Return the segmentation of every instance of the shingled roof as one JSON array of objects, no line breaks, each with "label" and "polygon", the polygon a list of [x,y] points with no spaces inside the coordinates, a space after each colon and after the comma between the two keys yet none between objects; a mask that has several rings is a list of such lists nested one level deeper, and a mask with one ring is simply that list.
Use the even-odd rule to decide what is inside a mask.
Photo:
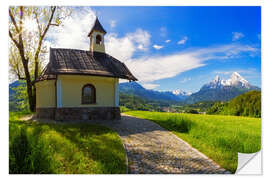
[{"label": "shingled roof", "polygon": [[105,34],[106,34],[106,31],[105,30],[99,21],[97,17],[95,21],[95,22],[92,28],[91,29],[91,30],[88,35],[88,37],[91,35],[94,30],[99,31]]},{"label": "shingled roof", "polygon": [[64,74],[85,75],[89,75],[110,77],[126,79],[132,81],[138,81],[131,73],[124,63],[123,63],[111,56],[105,53],[99,52],[94,52],[82,50],[73,49],[69,49],[51,48],[50,51],[50,56],[49,63],[47,64],[38,80],[39,81],[44,80],[55,79],[57,74]]}]

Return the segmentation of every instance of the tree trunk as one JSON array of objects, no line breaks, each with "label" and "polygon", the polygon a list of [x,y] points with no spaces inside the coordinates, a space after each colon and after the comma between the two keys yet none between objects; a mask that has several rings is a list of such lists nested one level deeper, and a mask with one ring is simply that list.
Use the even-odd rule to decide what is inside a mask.
[{"label": "tree trunk", "polygon": [[33,95],[32,93],[33,102],[32,107],[33,105],[32,109],[34,110],[31,112],[36,112],[36,88],[33,84]]},{"label": "tree trunk", "polygon": [[29,107],[31,112],[35,112],[35,108],[33,94],[32,83],[30,81],[26,81],[27,85],[27,91],[29,103]]},{"label": "tree trunk", "polygon": [[[12,25],[13,24],[16,31],[15,31],[13,35],[9,29],[9,35],[11,39],[14,43],[18,49],[20,54],[22,63],[23,65],[25,77],[23,79],[27,80],[26,81],[27,87],[27,91],[29,102],[29,107],[31,112],[35,112],[36,108],[36,89],[33,83],[38,77],[39,61],[38,59],[40,52],[43,40],[45,37],[48,30],[51,25],[55,25],[57,26],[60,24],[54,24],[52,23],[56,7],[54,6],[51,7],[51,12],[50,17],[47,23],[43,32],[41,32],[41,27],[39,23],[38,15],[36,13],[36,20],[38,25],[40,38],[39,40],[38,47],[35,53],[34,61],[35,63],[34,76],[32,79],[29,71],[28,62],[29,64],[29,59],[25,54],[24,44],[22,35],[23,29],[23,25],[24,7],[20,5],[19,19],[19,23],[16,23],[16,19],[14,16],[13,12],[9,9],[9,16],[11,20]],[[14,37],[17,37],[18,35],[18,40]]]}]

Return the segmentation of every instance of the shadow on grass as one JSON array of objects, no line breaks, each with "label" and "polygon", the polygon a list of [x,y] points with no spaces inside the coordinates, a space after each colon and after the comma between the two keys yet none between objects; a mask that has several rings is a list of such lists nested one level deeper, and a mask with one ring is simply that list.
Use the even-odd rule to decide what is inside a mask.
[{"label": "shadow on grass", "polygon": [[27,134],[27,129],[26,125],[21,127],[17,129],[17,134],[10,143],[9,152],[9,173],[12,174],[44,174],[53,173],[52,158],[51,160],[50,152],[42,140],[41,142],[38,135],[38,130],[37,130],[32,134],[30,134],[31,138],[29,138],[29,134]]},{"label": "shadow on grass", "polygon": [[106,127],[96,125],[82,124],[77,125],[73,123],[72,128],[68,128],[71,126],[65,125],[58,126],[52,125],[48,125],[54,130],[59,133],[67,139],[81,151],[85,157],[94,161],[97,162],[101,169],[100,173],[105,174],[120,174],[125,173],[126,166],[125,161],[125,152],[121,141],[118,136],[112,135],[113,131]]},{"label": "shadow on grass", "polygon": [[[55,173],[59,173],[59,169],[60,168],[60,173],[100,173],[107,174],[116,173],[118,174],[125,173],[126,167],[124,150],[120,139],[114,135],[111,138],[112,131],[105,127],[94,125],[81,124],[79,125],[73,124],[72,126],[68,125],[50,124],[28,123],[16,122],[10,123],[10,139],[9,170],[9,174],[39,174],[44,173],[48,174]],[[53,146],[53,143],[57,143],[61,144],[61,142],[50,139],[42,138],[43,135],[52,130],[58,133],[72,144],[65,144],[66,146],[71,145],[76,148],[77,152],[81,156],[76,156],[70,152],[65,154],[62,152],[58,152],[59,149],[54,149],[57,145]],[[63,163],[53,159],[55,153],[63,155],[67,155],[63,160],[71,170],[67,172],[61,170],[66,168],[58,167],[63,165]],[[98,166],[93,169],[89,163],[94,161]],[[85,160],[85,164],[79,164],[84,160]],[[31,127],[33,131],[29,131]],[[70,147],[66,147],[66,149],[70,149]],[[65,146],[60,149],[63,150]],[[84,167],[79,167],[81,165]]]}]

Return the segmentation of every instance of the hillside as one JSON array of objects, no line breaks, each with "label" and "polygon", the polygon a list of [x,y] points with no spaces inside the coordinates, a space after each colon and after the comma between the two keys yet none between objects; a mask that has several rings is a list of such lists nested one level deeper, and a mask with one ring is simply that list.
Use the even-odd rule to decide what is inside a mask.
[{"label": "hillside", "polygon": [[[128,110],[138,110],[155,111],[160,111],[160,104],[157,102],[151,102],[141,98],[135,95],[123,93],[120,93],[120,95],[119,99],[120,99],[119,103],[120,107],[123,107],[128,108]],[[122,108],[120,109],[123,110]]]},{"label": "hillside", "polygon": [[10,84],[9,85],[9,111],[24,111],[28,109],[28,105],[26,89],[26,83],[23,81],[16,81]]},{"label": "hillside", "polygon": [[231,115],[242,116],[257,117],[261,117],[261,92],[259,91],[250,91],[234,98],[231,101],[227,102],[219,102],[215,103],[212,107],[207,110],[207,114],[216,114]]},{"label": "hillside", "polygon": [[119,85],[119,89],[120,93],[130,94],[131,95],[135,95],[141,98],[148,99],[146,100],[163,101],[168,101],[179,102],[185,100],[189,95],[188,93],[182,92],[180,93],[179,91],[175,92],[167,91],[162,92],[153,90],[150,90],[146,89],[136,82],[128,82],[126,83],[120,83]]},{"label": "hillside", "polygon": [[[235,72],[231,76],[228,80],[223,80],[218,76],[210,82],[202,86],[200,90],[192,94],[179,90],[181,89],[170,91],[159,91],[146,89],[137,82],[133,82],[121,83],[119,84],[120,98],[119,97],[120,106],[124,106],[130,109],[135,110],[161,111],[176,112],[187,112],[190,110],[195,110],[199,112],[204,112],[211,105],[218,101],[228,101],[246,92],[254,90],[259,90],[261,89],[248,83],[240,74]],[[16,81],[9,85],[9,103],[10,111],[16,111],[25,110],[28,108],[27,97],[25,90],[25,83]]]}]

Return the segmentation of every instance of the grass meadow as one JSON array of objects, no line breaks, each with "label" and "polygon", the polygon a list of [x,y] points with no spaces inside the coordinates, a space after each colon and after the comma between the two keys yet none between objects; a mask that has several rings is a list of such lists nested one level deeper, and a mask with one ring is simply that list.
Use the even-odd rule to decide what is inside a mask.
[{"label": "grass meadow", "polygon": [[171,131],[179,137],[189,143],[193,147],[197,149],[212,159],[220,165],[231,172],[235,172],[237,168],[237,152],[246,153],[253,153],[259,151],[261,148],[261,118],[254,118],[234,116],[210,115],[188,114],[156,112],[140,111],[131,111],[124,113],[141,118],[150,120],[158,124],[168,130]]},{"label": "grass meadow", "polygon": [[12,174],[119,174],[126,173],[125,152],[120,138],[115,132],[105,127],[96,125],[80,124],[43,124],[35,122],[29,122],[18,120],[24,113],[10,113],[9,128],[9,173]]}]

